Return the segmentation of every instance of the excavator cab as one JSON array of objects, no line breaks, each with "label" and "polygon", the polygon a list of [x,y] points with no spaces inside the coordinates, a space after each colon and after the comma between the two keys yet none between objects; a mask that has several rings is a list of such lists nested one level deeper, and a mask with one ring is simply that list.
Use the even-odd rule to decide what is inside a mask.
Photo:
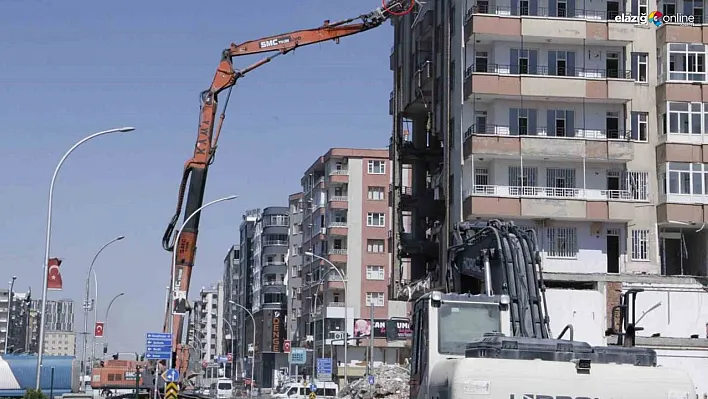
[{"label": "excavator cab", "polygon": [[494,296],[448,293],[433,291],[422,296],[415,302],[411,324],[412,335],[411,358],[411,398],[416,398],[419,387],[425,385],[435,364],[448,359],[464,358],[468,343],[482,339],[491,332],[508,336],[511,332],[510,309],[510,299],[507,295]]}]

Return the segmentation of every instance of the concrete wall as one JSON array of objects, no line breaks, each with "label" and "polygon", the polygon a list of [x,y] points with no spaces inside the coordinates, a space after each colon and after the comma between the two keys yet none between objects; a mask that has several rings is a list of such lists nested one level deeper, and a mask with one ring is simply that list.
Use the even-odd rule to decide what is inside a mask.
[{"label": "concrete wall", "polygon": [[[638,324],[645,329],[638,336],[647,337],[657,333],[661,334],[661,338],[645,338],[637,345],[656,349],[660,366],[684,369],[692,376],[700,397],[708,393],[708,333],[708,294],[699,283],[689,278],[682,278],[687,282],[674,284],[662,283],[621,283],[623,291],[630,288],[644,288],[645,292],[640,293],[637,297],[637,319],[645,315]],[[604,345],[606,341],[604,333],[607,327],[607,313],[612,304],[608,304],[606,290],[615,288],[600,281],[597,288],[592,290],[548,289],[546,295],[553,336],[557,336],[566,324],[574,324],[574,339],[587,342],[593,345]],[[696,333],[700,339],[678,339],[687,338]],[[561,274],[555,274],[548,276],[555,281]],[[662,303],[653,310],[646,312],[658,303]],[[611,301],[615,295],[610,295]]]}]

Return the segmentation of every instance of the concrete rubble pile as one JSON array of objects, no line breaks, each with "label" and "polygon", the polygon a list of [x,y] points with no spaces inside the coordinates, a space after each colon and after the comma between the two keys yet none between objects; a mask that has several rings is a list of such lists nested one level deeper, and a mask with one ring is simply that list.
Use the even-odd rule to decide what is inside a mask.
[{"label": "concrete rubble pile", "polygon": [[339,397],[347,399],[355,399],[368,398],[372,396],[375,398],[398,399],[409,399],[409,383],[410,373],[408,369],[400,366],[389,365],[385,365],[375,369],[373,373],[375,380],[375,384],[371,387],[369,386],[368,379],[365,377],[347,385],[344,389],[340,390]]}]

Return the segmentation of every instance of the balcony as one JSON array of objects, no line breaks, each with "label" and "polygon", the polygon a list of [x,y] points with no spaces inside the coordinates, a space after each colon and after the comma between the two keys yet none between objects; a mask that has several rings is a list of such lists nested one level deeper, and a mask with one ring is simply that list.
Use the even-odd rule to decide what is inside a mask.
[{"label": "balcony", "polygon": [[347,209],[348,207],[348,194],[344,193],[341,193],[344,195],[334,195],[329,198],[328,201],[330,209]]},{"label": "balcony", "polygon": [[[525,156],[545,158],[582,158],[590,160],[601,160],[617,162],[627,162],[633,160],[633,145],[631,141],[632,132],[616,129],[608,130],[580,128],[574,129],[571,136],[548,135],[548,129],[544,127],[533,129],[526,127],[528,135],[518,135],[518,128],[502,125],[473,125],[466,130],[464,137],[464,158],[477,154],[483,154],[505,156]],[[552,128],[551,132],[558,130]],[[516,130],[516,134],[511,134]]]},{"label": "balcony", "polygon": [[434,75],[432,61],[426,60],[419,65],[414,75],[414,79],[418,87],[426,91],[432,90],[432,84]]},{"label": "balcony", "polygon": [[348,227],[347,222],[343,221],[332,221],[328,223],[328,234],[332,236],[346,236],[348,233]]},{"label": "balcony", "polygon": [[466,12],[464,29],[465,37],[468,43],[473,37],[477,40],[483,37],[492,40],[513,40],[523,35],[525,41],[545,41],[550,38],[559,38],[581,42],[585,40],[622,42],[627,43],[634,40],[635,25],[615,21],[615,17],[625,12],[619,10],[615,11],[607,11],[606,2],[597,2],[594,8],[591,3],[585,3],[587,8],[578,8],[576,4],[568,2],[566,8],[551,4],[547,1],[542,0],[528,7],[519,7],[512,1],[499,0],[495,5],[475,4]]},{"label": "balcony", "polygon": [[669,23],[666,23],[656,29],[656,41],[658,47],[668,43],[708,43],[708,30],[703,29],[705,25],[701,26],[701,22],[698,22],[693,26],[689,24],[685,25]]},{"label": "balcony", "polygon": [[564,68],[558,73],[560,69],[543,65],[477,64],[473,64],[466,69],[464,88],[465,99],[469,99],[473,95],[477,97],[485,96],[493,98],[500,98],[512,96],[539,97],[551,100],[579,102],[625,102],[630,100],[634,89],[634,83],[629,70],[577,68]]},{"label": "balcony", "polygon": [[346,263],[347,259],[347,254],[348,250],[346,249],[338,248],[340,249],[329,249],[328,253],[328,257],[330,261],[334,263],[335,262]]},{"label": "balcony", "polygon": [[328,179],[330,183],[339,184],[344,184],[348,183],[349,179],[349,168],[342,168],[340,169],[333,169],[329,171]]}]

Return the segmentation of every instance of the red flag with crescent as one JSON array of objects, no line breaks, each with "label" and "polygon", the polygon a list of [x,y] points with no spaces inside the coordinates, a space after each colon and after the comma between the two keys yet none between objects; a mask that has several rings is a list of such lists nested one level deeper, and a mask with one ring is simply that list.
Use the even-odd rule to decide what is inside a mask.
[{"label": "red flag with crescent", "polygon": [[57,258],[50,258],[48,261],[48,273],[47,290],[62,290],[63,287],[62,278],[60,271],[61,260]]},{"label": "red flag with crescent", "polygon": [[104,333],[104,322],[96,322],[95,324],[94,335],[96,338],[100,338],[103,337]]}]

